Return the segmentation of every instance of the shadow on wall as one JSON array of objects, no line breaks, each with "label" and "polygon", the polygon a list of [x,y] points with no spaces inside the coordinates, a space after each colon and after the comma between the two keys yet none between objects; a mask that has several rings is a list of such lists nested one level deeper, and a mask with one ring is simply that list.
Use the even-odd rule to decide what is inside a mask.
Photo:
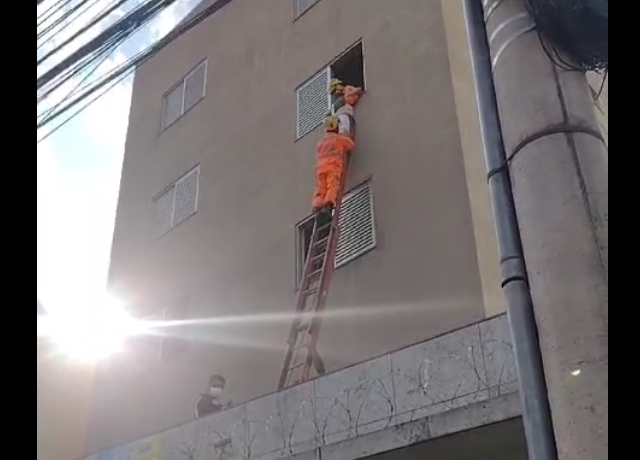
[{"label": "shadow on wall", "polygon": [[483,459],[498,460],[528,460],[524,430],[521,417],[504,422],[476,429],[416,445],[410,447],[369,458],[369,460],[414,460],[435,459],[458,460],[479,460]]}]

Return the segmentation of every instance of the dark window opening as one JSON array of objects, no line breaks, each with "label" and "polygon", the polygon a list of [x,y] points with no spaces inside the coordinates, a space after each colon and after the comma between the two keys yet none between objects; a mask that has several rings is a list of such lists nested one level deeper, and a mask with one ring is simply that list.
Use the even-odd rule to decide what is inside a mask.
[{"label": "dark window opening", "polygon": [[365,91],[364,59],[362,42],[360,42],[345,53],[331,64],[331,77],[340,79],[347,85],[361,88]]},{"label": "dark window opening", "polygon": [[303,250],[302,255],[303,253],[304,262],[306,262],[306,259],[309,253],[310,246],[313,230],[314,224],[312,219],[306,222],[301,229],[302,236],[303,242]]},{"label": "dark window opening", "polygon": [[296,287],[300,284],[304,269],[309,252],[314,226],[314,219],[310,217],[298,225],[297,230],[297,254]]},{"label": "dark window opening", "polygon": [[[314,227],[315,220],[315,216],[310,216],[304,221],[297,225],[297,231],[298,235],[297,246],[297,271],[296,269],[297,282],[296,287],[300,285],[309,254]],[[320,232],[317,239],[319,241],[329,237],[330,233],[330,223],[329,222],[321,225]],[[323,260],[318,260],[313,264],[317,266],[312,267],[311,271],[321,268]]]}]

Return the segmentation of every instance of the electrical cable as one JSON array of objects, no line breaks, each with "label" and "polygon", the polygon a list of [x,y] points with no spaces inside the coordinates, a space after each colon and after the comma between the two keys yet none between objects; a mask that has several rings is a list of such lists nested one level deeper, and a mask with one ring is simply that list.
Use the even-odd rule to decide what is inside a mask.
[{"label": "electrical cable", "polygon": [[609,73],[608,68],[604,73],[599,91],[595,94],[594,98],[597,102],[600,99],[603,93],[608,79]]},{"label": "electrical cable", "polygon": [[129,0],[119,0],[105,11],[96,17],[85,26],[76,32],[70,37],[65,40],[57,47],[46,54],[37,61],[37,65],[40,65],[48,59],[60,51],[70,43],[95,26]]},{"label": "electrical cable", "polygon": [[[125,77],[137,67],[145,62],[170,43],[233,1],[234,0],[220,0],[207,7],[197,14],[179,25],[164,37],[146,49],[140,52],[112,71],[105,75],[88,89],[46,119],[37,124],[38,129],[42,128],[91,96],[101,88],[113,82]],[[106,91],[90,101],[89,105],[106,93]],[[70,117],[70,119],[77,115],[77,113]]]},{"label": "electrical cable", "polygon": [[41,100],[62,84],[88,67],[106,51],[120,44],[143,26],[156,15],[177,0],[148,0],[141,4],[118,21],[49,70],[45,74],[38,78],[38,99]]},{"label": "electrical cable", "polygon": [[63,10],[66,4],[70,3],[75,0],[58,0],[58,1],[42,13],[37,17],[37,28],[41,27],[41,26],[58,12]]},{"label": "electrical cable", "polygon": [[132,30],[115,38],[108,39],[103,43],[101,48],[92,54],[87,55],[76,62],[74,66],[68,67],[52,81],[38,91],[37,102],[39,103],[61,86],[76,76],[81,73],[93,63],[98,61],[106,54],[111,54],[113,50],[129,37],[134,34],[137,30]]},{"label": "electrical cable", "polygon": [[88,101],[75,112],[61,123],[54,128],[42,137],[37,140],[37,145],[44,141],[56,132],[61,128],[66,125],[70,122],[77,116],[85,110],[91,105],[103,96],[129,76],[129,74],[124,74],[118,79],[112,82],[104,91]]},{"label": "electrical cable", "polygon": [[542,45],[550,59],[558,66],[566,70],[604,72],[608,70],[608,27],[609,21],[608,0],[525,0],[527,7],[535,22]]},{"label": "electrical cable", "polygon": [[97,70],[111,55],[111,53],[105,53],[101,60],[96,64],[92,70],[90,70],[66,96],[43,114],[37,117],[42,121],[45,120],[53,113],[57,110],[68,100],[75,94],[82,89],[85,83]]},{"label": "electrical cable", "polygon": [[72,78],[84,71],[84,69],[96,60],[100,60],[82,79],[80,83],[75,86],[72,91],[54,106],[48,109],[43,113],[38,116],[37,124],[41,127],[51,120],[52,113],[56,112],[63,104],[78,92],[86,89],[83,85],[100,66],[112,53],[120,43],[152,18],[156,14],[163,10],[158,8],[156,11],[144,17],[138,25],[131,30],[126,32],[120,37],[111,41],[108,45],[103,46],[102,50],[94,56],[88,58],[91,62],[84,63],[66,73],[65,77],[60,79],[42,95],[38,99],[38,103],[45,98],[52,92]]},{"label": "electrical cable", "polygon": [[[99,2],[104,0],[93,0],[93,2],[88,5],[89,0],[84,0],[64,13],[51,24],[47,25],[45,29],[37,33],[37,41],[42,39],[51,32],[56,32],[44,42],[37,46],[37,50],[51,41],[55,36],[55,34],[59,34],[73,23],[84,14],[92,7]],[[74,18],[68,21],[67,20],[81,9],[83,10]],[[54,30],[61,25],[63,25],[58,30]],[[63,24],[66,20],[66,24]]]}]

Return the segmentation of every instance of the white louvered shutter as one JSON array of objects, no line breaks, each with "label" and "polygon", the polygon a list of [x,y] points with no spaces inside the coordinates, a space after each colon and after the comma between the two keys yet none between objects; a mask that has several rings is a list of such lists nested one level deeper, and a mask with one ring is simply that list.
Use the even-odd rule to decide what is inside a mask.
[{"label": "white louvered shutter", "polygon": [[175,186],[173,186],[154,199],[153,203],[154,211],[154,222],[153,233],[154,237],[159,237],[170,230],[172,227],[173,211],[175,192]]},{"label": "white louvered shutter", "polygon": [[370,184],[366,183],[350,192],[343,198],[339,223],[340,230],[337,250],[335,260],[335,266],[339,267],[343,265],[376,247],[376,243],[375,226],[373,208],[373,199]]},{"label": "white louvered shutter", "polygon": [[192,215],[196,213],[197,207],[200,168],[196,168],[188,173],[175,184],[175,201],[174,208],[173,226],[177,225]]},{"label": "white louvered shutter", "polygon": [[294,0],[295,18],[297,18],[319,1],[320,0]]},{"label": "white louvered shutter", "polygon": [[163,100],[162,115],[162,129],[165,129],[175,122],[179,118],[180,118],[183,112],[184,92],[184,84],[181,83],[164,96]]},{"label": "white louvered shutter", "polygon": [[185,82],[184,113],[190,109],[203,98],[205,94],[206,78],[206,62],[203,62],[186,77]]},{"label": "white louvered shutter", "polygon": [[297,91],[297,137],[298,139],[304,136],[321,124],[328,113],[330,109],[329,86],[329,70],[328,68],[313,77],[301,86]]}]

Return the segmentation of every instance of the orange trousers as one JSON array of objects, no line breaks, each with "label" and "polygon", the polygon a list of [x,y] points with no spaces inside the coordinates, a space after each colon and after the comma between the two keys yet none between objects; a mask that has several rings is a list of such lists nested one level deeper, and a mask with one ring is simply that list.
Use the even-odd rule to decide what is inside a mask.
[{"label": "orange trousers", "polygon": [[333,157],[320,159],[317,166],[316,175],[316,188],[313,200],[313,208],[319,208],[330,205],[335,207],[338,197],[343,173],[344,173],[345,158]]}]

